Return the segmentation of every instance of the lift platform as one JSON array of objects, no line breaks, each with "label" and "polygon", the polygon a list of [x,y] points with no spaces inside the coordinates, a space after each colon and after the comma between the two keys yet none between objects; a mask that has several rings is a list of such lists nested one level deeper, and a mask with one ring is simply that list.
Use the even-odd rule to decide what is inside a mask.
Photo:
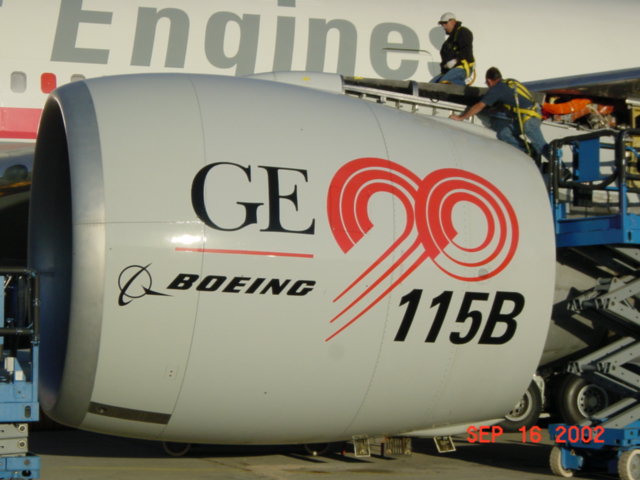
[{"label": "lift platform", "polygon": [[[551,435],[558,442],[551,455],[550,461],[554,473],[566,477],[583,468],[596,467],[620,474],[621,478],[640,480],[640,363],[634,365],[633,360],[640,357],[640,175],[638,168],[639,129],[595,131],[579,135],[566,136],[567,126],[545,121],[547,128],[554,128],[552,137],[563,137],[551,143],[552,157],[549,164],[539,165],[548,186],[555,224],[556,244],[559,249],[576,254],[591,276],[595,272],[604,273],[593,288],[580,294],[570,304],[574,314],[590,317],[608,336],[603,345],[595,346],[586,355],[563,365],[564,371],[582,378],[603,392],[610,391],[616,400],[614,404],[599,412],[583,425],[558,424],[550,428]],[[477,102],[487,90],[479,88],[400,81],[378,80],[343,77],[343,94],[416,114],[445,118]],[[481,122],[479,118],[473,117],[472,122]]]},{"label": "lift platform", "polygon": [[39,420],[39,404],[37,399],[39,331],[38,292],[38,280],[34,273],[26,269],[0,268],[0,279],[4,288],[0,291],[1,306],[0,313],[0,479],[34,479],[40,477],[40,458],[29,453],[28,442],[29,423]]},{"label": "lift platform", "polygon": [[[638,152],[631,144],[631,138],[640,135],[640,130],[631,129],[622,131],[602,130],[552,141],[552,157],[550,165],[550,193],[555,222],[557,247],[574,247],[596,245],[607,245],[640,244],[640,205],[631,203],[628,194],[640,194],[640,175],[631,171],[630,165],[637,164]],[[568,152],[572,155],[570,162],[563,161],[562,157]],[[600,193],[600,199],[594,197]]]},{"label": "lift platform", "polygon": [[618,475],[624,480],[640,480],[640,331],[640,311],[637,306],[640,295],[640,219],[640,177],[637,170],[638,155],[631,138],[640,135],[640,130],[613,131],[605,130],[553,141],[549,173],[549,188],[555,223],[558,248],[588,248],[601,245],[621,262],[636,266],[634,274],[601,278],[593,288],[580,294],[570,302],[570,309],[577,313],[589,311],[610,333],[606,345],[570,362],[567,371],[615,393],[617,401],[578,425],[554,424],[549,427],[550,437],[556,444],[551,453],[549,466],[556,475],[567,477],[584,468],[597,468]]},{"label": "lift platform", "polygon": [[640,472],[640,421],[636,421],[623,428],[618,428],[569,425],[558,424],[550,426],[549,430],[551,439],[558,444],[552,448],[550,459],[550,465],[554,474],[566,478],[573,476],[573,472],[581,470],[586,467],[604,470],[612,474],[617,473],[622,480],[635,480],[639,478]]}]

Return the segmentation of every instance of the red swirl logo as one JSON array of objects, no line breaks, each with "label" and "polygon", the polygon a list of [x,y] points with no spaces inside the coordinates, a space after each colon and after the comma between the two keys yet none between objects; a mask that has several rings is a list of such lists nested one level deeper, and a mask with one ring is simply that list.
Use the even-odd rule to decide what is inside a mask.
[{"label": "red swirl logo", "polygon": [[370,201],[375,194],[386,193],[395,196],[394,208],[403,208],[405,221],[393,235],[394,240],[387,249],[335,298],[334,302],[345,302],[345,307],[329,321],[334,324],[343,319],[342,325],[325,341],[330,340],[354,323],[398,286],[426,260],[430,259],[441,271],[458,280],[470,282],[482,280],[495,276],[505,269],[515,254],[519,236],[518,221],[511,204],[495,186],[480,176],[461,169],[447,168],[434,171],[422,179],[406,168],[391,161],[377,158],[360,158],[347,163],[336,174],[330,186],[327,206],[329,222],[335,239],[345,254],[365,238],[374,226],[369,213]]}]

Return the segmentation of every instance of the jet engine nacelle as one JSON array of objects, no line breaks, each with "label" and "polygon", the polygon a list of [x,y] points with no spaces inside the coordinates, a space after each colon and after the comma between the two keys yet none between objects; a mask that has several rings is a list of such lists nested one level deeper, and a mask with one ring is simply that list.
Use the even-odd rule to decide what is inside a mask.
[{"label": "jet engine nacelle", "polygon": [[532,161],[511,147],[446,120],[428,119],[340,95],[262,80],[190,75],[142,75],[105,78],[72,83],[52,92],[44,110],[35,157],[30,223],[29,262],[41,275],[42,346],[41,401],[46,413],[60,422],[85,429],[141,438],[208,443],[307,443],[426,429],[457,432],[461,424],[500,418],[524,392],[542,352],[552,305],[555,249],[550,210],[543,182]]}]

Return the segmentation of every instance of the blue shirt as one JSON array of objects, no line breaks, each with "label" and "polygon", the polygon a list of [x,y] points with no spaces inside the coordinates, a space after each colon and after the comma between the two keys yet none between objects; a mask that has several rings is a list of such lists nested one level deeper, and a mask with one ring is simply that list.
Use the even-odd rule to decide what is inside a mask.
[{"label": "blue shirt", "polygon": [[[492,106],[496,104],[501,105],[508,105],[516,108],[515,94],[514,89],[510,88],[504,81],[500,81],[499,83],[489,89],[487,93],[479,100],[488,106]],[[521,109],[530,109],[534,104],[526,98],[519,94],[519,105]]]}]

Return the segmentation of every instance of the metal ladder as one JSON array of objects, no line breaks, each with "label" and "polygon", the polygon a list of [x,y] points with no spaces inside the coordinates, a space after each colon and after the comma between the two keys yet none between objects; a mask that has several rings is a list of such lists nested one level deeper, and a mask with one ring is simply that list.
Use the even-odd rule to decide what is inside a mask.
[{"label": "metal ladder", "polygon": [[[453,113],[460,113],[465,110],[467,104],[477,101],[485,89],[481,89],[474,87],[465,87],[454,85],[422,83],[411,81],[402,81],[367,79],[356,77],[343,77],[343,90],[345,95],[380,104],[415,114],[440,117],[447,117]],[[479,121],[473,116],[472,123]]]}]

